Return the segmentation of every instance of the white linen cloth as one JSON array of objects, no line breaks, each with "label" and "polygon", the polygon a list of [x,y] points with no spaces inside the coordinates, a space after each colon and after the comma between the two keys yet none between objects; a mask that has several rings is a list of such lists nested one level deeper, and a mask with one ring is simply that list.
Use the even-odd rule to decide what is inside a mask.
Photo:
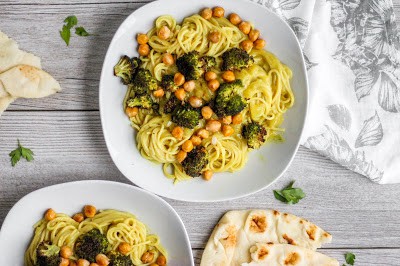
[{"label": "white linen cloth", "polygon": [[310,100],[308,116],[302,143],[306,147],[328,157],[347,168],[363,175],[375,182],[382,183],[400,183],[400,36],[397,31],[393,8],[392,0],[249,0],[275,12],[285,19],[295,32],[303,49],[304,57],[307,65],[310,89]]}]

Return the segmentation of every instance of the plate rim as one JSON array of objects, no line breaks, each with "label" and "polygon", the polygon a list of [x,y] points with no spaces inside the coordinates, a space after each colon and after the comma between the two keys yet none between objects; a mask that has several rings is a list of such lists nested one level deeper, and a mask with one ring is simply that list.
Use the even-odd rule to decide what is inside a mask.
[{"label": "plate rim", "polygon": [[[259,5],[255,2],[248,0],[235,0],[243,5],[248,4],[263,9],[267,16],[273,16],[282,22],[287,29],[289,29],[290,33],[295,40],[296,45],[300,51],[301,62],[300,63],[303,74],[304,72],[305,90],[305,95],[304,102],[305,108],[302,125],[301,125],[299,137],[297,141],[292,154],[287,164],[275,179],[270,182],[270,183],[260,187],[260,188],[243,193],[237,193],[236,195],[228,196],[216,199],[193,199],[185,197],[178,197],[168,194],[157,193],[142,187],[134,182],[132,179],[127,177],[120,167],[110,150],[110,145],[107,137],[108,135],[105,126],[104,116],[105,108],[102,103],[102,91],[106,88],[103,88],[102,81],[106,74],[105,71],[105,65],[106,59],[111,51],[112,46],[116,40],[115,36],[126,22],[139,11],[145,7],[156,5],[160,2],[165,2],[162,0],[158,0],[147,3],[136,9],[126,17],[115,32],[110,42],[105,56],[103,62],[99,83],[99,111],[103,135],[107,150],[114,164],[124,177],[136,186],[159,196],[179,201],[186,202],[204,203],[213,202],[221,202],[243,198],[257,193],[267,188],[272,185],[285,174],[291,165],[297,153],[303,137],[309,110],[309,96],[310,92],[307,71],[303,50],[295,33],[288,23],[277,14],[265,7]],[[175,2],[180,0],[171,0]]]},{"label": "plate rim", "polygon": [[80,186],[98,184],[114,186],[118,186],[130,189],[136,193],[143,193],[158,201],[163,205],[167,207],[172,214],[178,219],[181,228],[183,229],[186,243],[189,248],[189,253],[191,266],[194,266],[193,249],[191,245],[190,239],[185,225],[182,220],[180,216],[172,206],[165,200],[159,196],[149,191],[133,185],[114,181],[102,180],[80,180],[78,181],[66,182],[58,184],[47,186],[33,191],[27,194],[17,201],[7,213],[0,228],[0,242],[4,241],[3,240],[4,228],[9,226],[9,221],[8,221],[13,213],[13,210],[17,208],[24,201],[30,197],[35,194],[39,194],[56,188],[62,188],[66,186],[73,186],[77,185]]}]

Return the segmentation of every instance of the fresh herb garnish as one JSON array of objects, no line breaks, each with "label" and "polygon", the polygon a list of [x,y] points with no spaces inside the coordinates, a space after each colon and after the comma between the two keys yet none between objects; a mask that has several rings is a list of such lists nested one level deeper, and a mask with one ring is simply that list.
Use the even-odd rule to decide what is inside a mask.
[{"label": "fresh herb garnish", "polygon": [[34,154],[30,149],[26,148],[23,147],[18,140],[18,148],[17,148],[10,153],[9,155],[11,158],[11,163],[13,167],[18,163],[21,157],[21,156],[27,160],[29,162],[33,160],[34,159],[33,156]]},{"label": "fresh herb garnish", "polygon": [[76,27],[75,26],[78,24],[78,20],[76,16],[68,16],[64,21],[65,24],[64,24],[60,33],[61,38],[64,40],[68,47],[70,42],[71,30],[74,26],[75,27],[75,31],[75,34],[79,36],[87,36],[91,35],[82,27]]},{"label": "fresh herb garnish", "polygon": [[89,33],[82,27],[76,27],[75,29],[75,33],[79,36],[89,36]]},{"label": "fresh herb garnish", "polygon": [[347,264],[354,265],[355,259],[356,258],[354,254],[349,252],[345,254],[345,259]]},{"label": "fresh herb garnish", "polygon": [[305,194],[302,189],[298,188],[293,188],[293,185],[295,181],[292,181],[289,185],[282,190],[273,190],[275,198],[279,200],[288,204],[295,204],[299,202],[299,200],[303,199],[305,196]]}]

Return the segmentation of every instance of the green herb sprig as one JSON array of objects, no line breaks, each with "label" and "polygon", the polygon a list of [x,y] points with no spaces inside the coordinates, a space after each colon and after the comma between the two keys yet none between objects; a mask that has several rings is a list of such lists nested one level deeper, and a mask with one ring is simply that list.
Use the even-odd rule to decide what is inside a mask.
[{"label": "green herb sprig", "polygon": [[301,188],[293,188],[293,185],[295,181],[292,181],[288,186],[281,190],[273,190],[275,198],[279,200],[288,204],[295,204],[305,197],[305,194]]},{"label": "green herb sprig", "polygon": [[[344,254],[346,262],[346,263],[350,265],[354,265],[356,257],[353,253],[349,252],[348,252]],[[343,266],[346,266],[344,263]]]},{"label": "green herb sprig", "polygon": [[9,155],[11,159],[11,163],[13,167],[19,162],[21,157],[25,158],[28,162],[32,161],[34,159],[33,157],[34,153],[30,149],[26,148],[21,145],[19,139],[18,142],[18,148],[17,148],[11,152],[10,153]]},{"label": "green herb sprig", "polygon": [[75,29],[75,33],[76,35],[85,37],[91,35],[82,27],[76,27],[75,26],[78,24],[78,20],[76,16],[68,16],[64,21],[65,24],[64,24],[60,33],[61,38],[63,39],[67,46],[69,46],[70,39],[71,35],[71,30],[74,26],[75,27]]}]

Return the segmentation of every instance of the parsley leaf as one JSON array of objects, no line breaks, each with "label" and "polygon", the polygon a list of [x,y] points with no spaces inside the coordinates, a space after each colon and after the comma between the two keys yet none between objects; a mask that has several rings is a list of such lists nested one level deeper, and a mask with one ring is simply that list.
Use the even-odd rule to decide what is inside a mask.
[{"label": "parsley leaf", "polygon": [[347,263],[351,265],[354,265],[355,259],[356,258],[354,254],[349,252],[345,254],[345,258],[346,262]]},{"label": "parsley leaf", "polygon": [[64,40],[67,45],[68,46],[69,46],[70,36],[70,28],[67,26],[65,24],[60,32],[60,35],[63,40]]},{"label": "parsley leaf", "polygon": [[74,26],[76,26],[78,22],[78,21],[77,17],[73,15],[74,16],[69,16],[63,21],[65,22],[67,27],[70,29]]},{"label": "parsley leaf", "polygon": [[273,190],[275,198],[279,200],[288,204],[295,204],[305,197],[305,194],[302,189],[298,188],[293,188],[293,185],[295,181],[291,181],[289,185],[282,190]]},{"label": "parsley leaf", "polygon": [[76,27],[75,29],[75,33],[79,36],[89,36],[90,34],[82,27]]},{"label": "parsley leaf", "polygon": [[13,167],[18,163],[21,157],[21,156],[27,160],[29,162],[33,160],[34,159],[33,157],[34,153],[29,149],[22,146],[18,139],[18,148],[12,151],[9,155],[11,158],[11,163]]}]

